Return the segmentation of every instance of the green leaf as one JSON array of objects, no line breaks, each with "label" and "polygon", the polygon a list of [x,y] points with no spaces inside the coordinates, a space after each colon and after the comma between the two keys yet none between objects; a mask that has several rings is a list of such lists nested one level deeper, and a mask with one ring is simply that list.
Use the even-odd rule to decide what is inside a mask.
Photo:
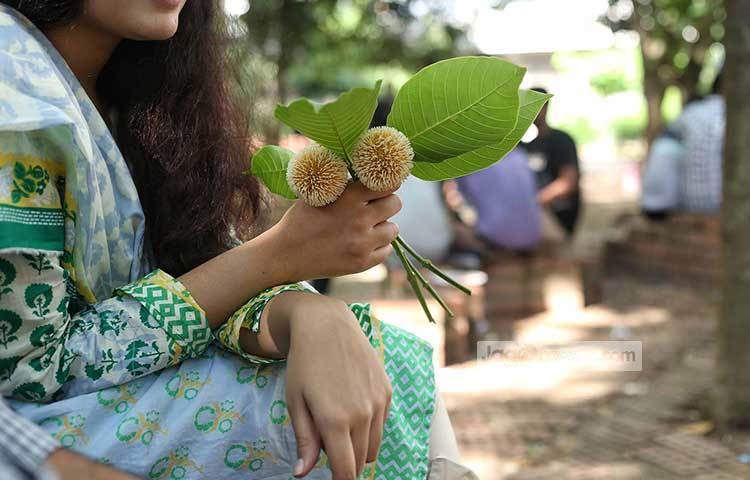
[{"label": "green leaf", "polygon": [[551,95],[529,90],[520,90],[518,94],[520,106],[518,120],[514,129],[500,143],[484,147],[444,161],[440,163],[429,163],[423,162],[415,163],[412,174],[421,179],[431,181],[451,179],[466,175],[488,167],[501,159],[516,146],[533,122]]},{"label": "green leaf", "polygon": [[387,124],[401,131],[409,138],[415,153],[414,162],[438,162],[496,143],[513,130],[518,116],[518,89],[526,69],[493,57],[458,57],[433,64],[423,69],[403,85],[395,99]]},{"label": "green leaf", "polygon": [[295,154],[292,151],[278,146],[269,145],[263,147],[254,154],[251,163],[251,168],[250,173],[260,178],[269,191],[288,199],[296,199],[297,197],[287,183],[287,169],[289,162]]},{"label": "green leaf", "polygon": [[319,106],[314,105],[310,100],[304,98],[294,101],[289,106],[278,105],[274,113],[277,119],[340,156],[348,160],[351,149],[361,135],[369,126],[376,108],[378,96],[382,81],[377,81],[373,89],[363,88],[355,88],[343,94],[333,101]]}]

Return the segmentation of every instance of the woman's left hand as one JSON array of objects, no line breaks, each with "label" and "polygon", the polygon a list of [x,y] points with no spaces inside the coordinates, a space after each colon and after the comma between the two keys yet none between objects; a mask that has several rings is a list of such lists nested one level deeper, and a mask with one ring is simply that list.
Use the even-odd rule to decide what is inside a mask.
[{"label": "woman's left hand", "polygon": [[286,398],[297,442],[299,459],[293,474],[299,477],[308,474],[317,461],[321,446],[326,452],[334,480],[353,480],[362,472],[364,465],[376,459],[392,393],[390,381],[378,356],[363,333],[358,322],[345,303],[319,295],[296,292],[289,292],[274,299],[274,316],[285,310],[289,323]]}]

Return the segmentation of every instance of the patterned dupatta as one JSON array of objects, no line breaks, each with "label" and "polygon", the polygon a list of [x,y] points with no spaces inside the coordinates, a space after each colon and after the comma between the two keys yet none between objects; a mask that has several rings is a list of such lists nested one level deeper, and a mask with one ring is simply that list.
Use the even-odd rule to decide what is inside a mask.
[{"label": "patterned dupatta", "polygon": [[[65,158],[64,213],[65,233],[63,264],[86,302],[91,303],[109,297],[114,289],[140,278],[150,270],[148,262],[144,257],[144,216],[135,185],[126,163],[104,121],[62,57],[41,31],[14,9],[0,4],[0,131],[48,131],[62,142],[61,155]],[[0,185],[0,189],[12,188],[12,185]],[[4,215],[0,211],[0,223]]]}]

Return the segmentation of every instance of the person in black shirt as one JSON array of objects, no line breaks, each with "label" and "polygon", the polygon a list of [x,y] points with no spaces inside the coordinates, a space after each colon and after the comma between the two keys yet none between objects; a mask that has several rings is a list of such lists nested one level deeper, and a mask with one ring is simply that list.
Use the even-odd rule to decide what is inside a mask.
[{"label": "person in black shirt", "polygon": [[[547,105],[545,105],[535,121],[538,131],[537,137],[523,147],[528,151],[530,168],[536,173],[538,189],[537,200],[541,205],[550,209],[569,237],[574,233],[580,209],[579,174],[579,162],[575,143],[567,133],[550,127],[546,122]],[[532,89],[542,93],[547,93],[545,89],[539,88]]]}]

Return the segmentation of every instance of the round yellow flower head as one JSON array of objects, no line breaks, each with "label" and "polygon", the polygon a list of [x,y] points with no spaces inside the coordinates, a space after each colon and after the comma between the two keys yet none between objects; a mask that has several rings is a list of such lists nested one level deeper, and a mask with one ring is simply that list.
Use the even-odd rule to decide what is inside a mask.
[{"label": "round yellow flower head", "polygon": [[374,191],[385,191],[398,188],[409,175],[413,166],[414,152],[407,137],[401,132],[394,128],[388,127],[375,127],[364,133],[352,150],[351,154],[352,166],[360,181],[368,188]]},{"label": "round yellow flower head", "polygon": [[348,179],[348,170],[343,159],[319,145],[314,144],[307,147],[295,155],[289,163],[287,171],[287,180],[290,187],[299,197],[311,206],[319,207],[334,202],[343,192],[347,185]]}]

